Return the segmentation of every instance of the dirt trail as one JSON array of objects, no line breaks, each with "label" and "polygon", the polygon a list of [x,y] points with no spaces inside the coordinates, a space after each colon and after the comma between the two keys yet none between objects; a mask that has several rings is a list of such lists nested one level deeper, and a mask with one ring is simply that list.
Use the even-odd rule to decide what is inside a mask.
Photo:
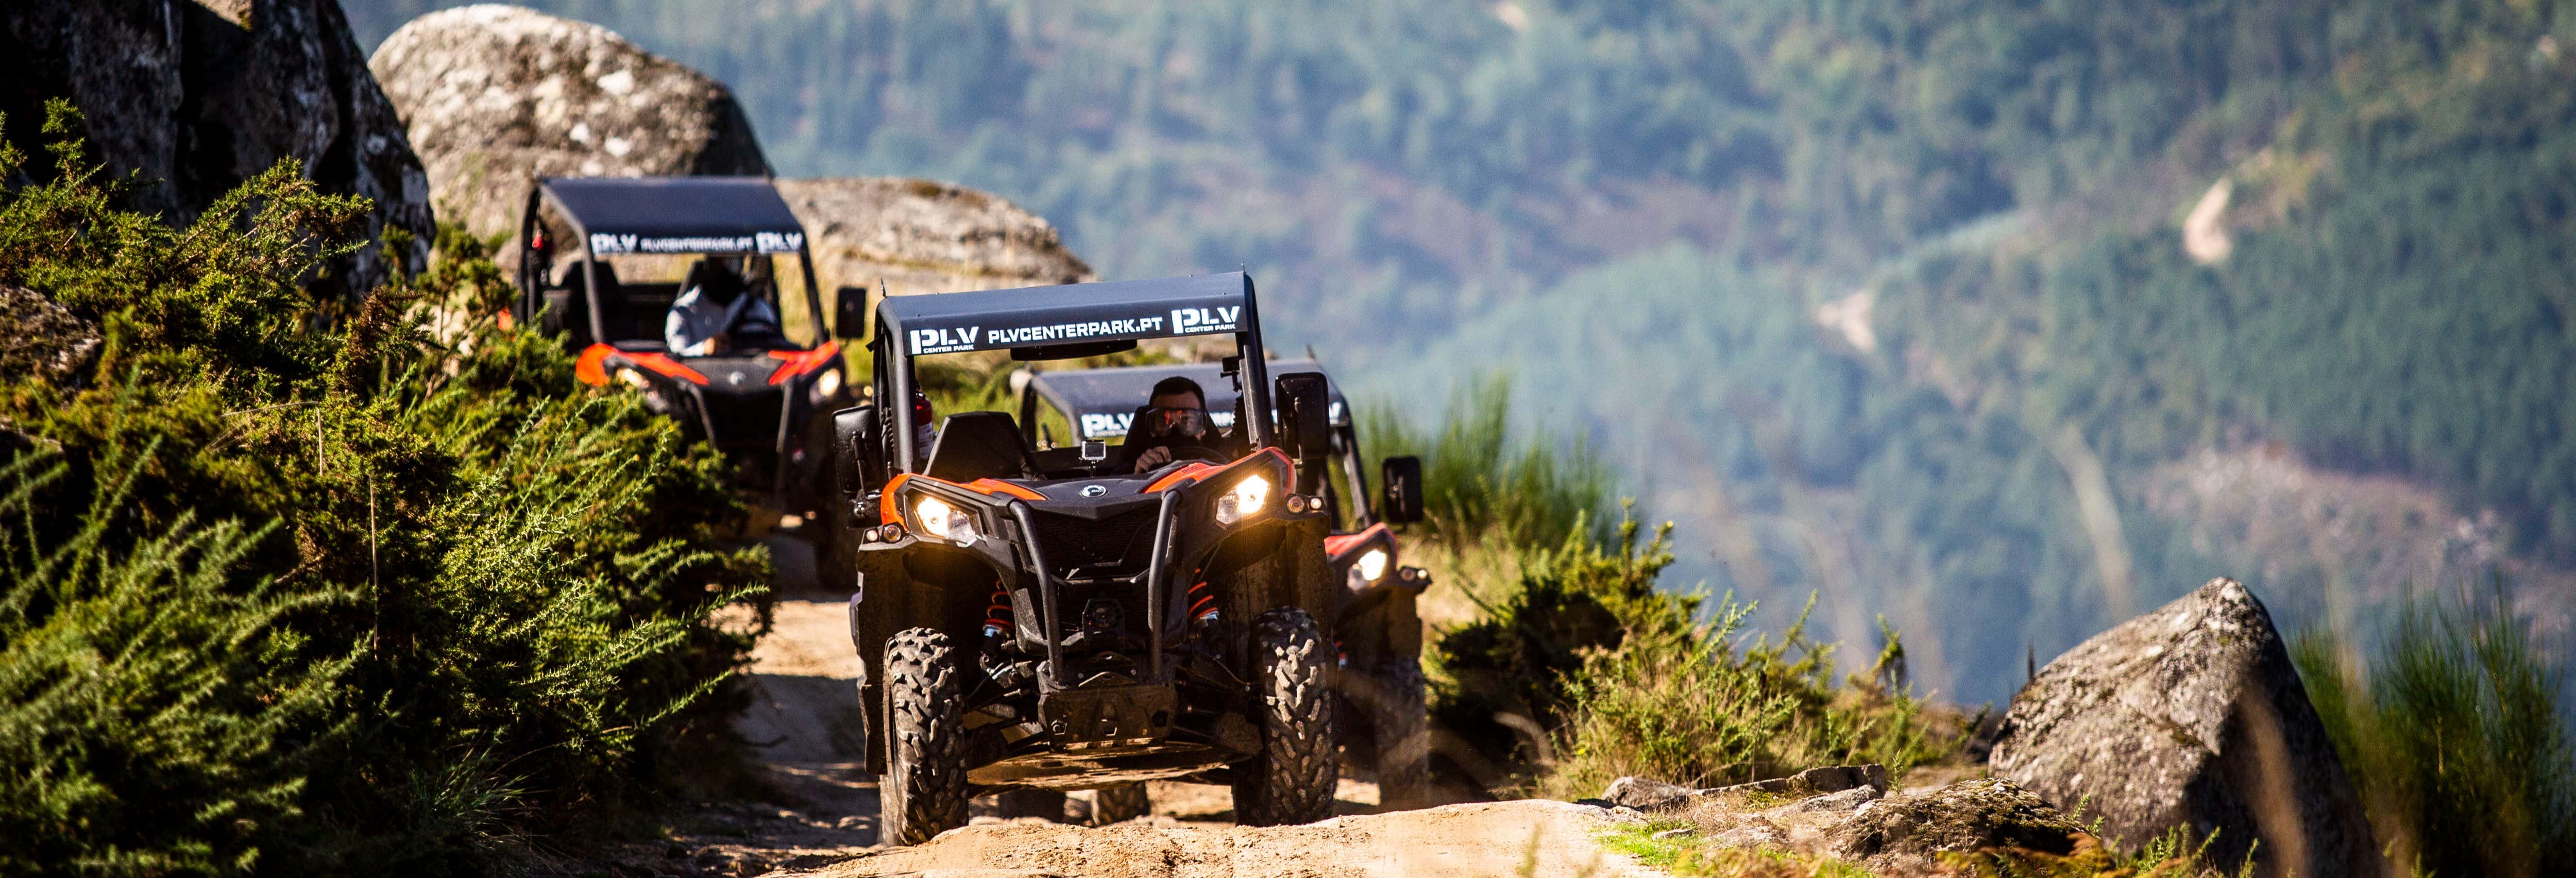
[{"label": "dirt trail", "polygon": [[1427,876],[1589,875],[1604,878],[1660,875],[1621,855],[1603,851],[1592,839],[1612,819],[1604,809],[1561,802],[1524,800],[1453,805],[1418,811],[1339,817],[1312,825],[1260,828],[1186,824],[1156,825],[1145,820],[1094,829],[1033,822],[968,827],[947,833],[921,847],[889,849],[797,875],[836,878],[888,875],[1059,876],[1066,878],[1207,878],[1242,876]]},{"label": "dirt trail", "polygon": [[[875,848],[878,803],[872,777],[864,776],[854,688],[858,672],[842,598],[814,587],[810,551],[788,539],[769,540],[781,585],[773,632],[758,645],[748,679],[755,700],[736,728],[756,749],[775,804],[710,804],[675,828],[668,857],[695,868],[658,870],[665,874],[860,876],[904,874],[1099,878],[1267,875],[1530,875],[1649,876],[1661,874],[1599,847],[1593,837],[1618,818],[1599,808],[1544,801],[1462,804],[1420,811],[1379,813],[1374,785],[1346,780],[1339,791],[1335,819],[1305,826],[1249,829],[1232,825],[1230,795],[1219,786],[1153,783],[1154,816],[1108,827],[1085,827],[1030,818],[1002,820],[988,800],[979,801],[972,824],[916,848]],[[1085,817],[1089,805],[1076,793],[1067,818]]]}]

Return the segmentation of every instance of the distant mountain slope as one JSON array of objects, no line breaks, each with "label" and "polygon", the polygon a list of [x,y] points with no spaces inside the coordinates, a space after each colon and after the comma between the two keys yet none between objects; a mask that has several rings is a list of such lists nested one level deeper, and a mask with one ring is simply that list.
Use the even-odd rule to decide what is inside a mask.
[{"label": "distant mountain slope", "polygon": [[[1401,400],[1438,401],[1450,376],[1505,366],[1522,375],[1525,411],[1555,410],[1613,450],[1660,509],[1709,522],[1748,515],[1767,531],[1748,543],[1709,529],[1701,562],[1723,583],[1765,577],[1780,596],[1847,582],[1837,634],[1863,636],[1877,611],[1933,634],[1915,646],[1953,696],[2000,697],[2028,646],[2047,652],[2217,571],[2243,574],[2293,626],[2394,587],[2332,523],[2297,522],[2320,540],[2221,540],[2155,492],[2180,461],[2274,447],[2303,465],[2401,480],[2446,501],[2501,563],[2576,565],[2576,353],[2565,318],[2576,297],[2576,13],[2553,4],[2187,0],[2140,3],[1705,0],[1670,4],[1331,0],[1245,6],[1142,0],[859,0],[847,3],[554,0],[546,9],[599,21],[733,84],[787,173],[911,174],[972,184],[1028,204],[1110,277],[1251,266],[1286,345],[1308,343]],[[398,0],[350,9],[363,37],[431,4]],[[2423,588],[2459,570],[2414,571]]]}]

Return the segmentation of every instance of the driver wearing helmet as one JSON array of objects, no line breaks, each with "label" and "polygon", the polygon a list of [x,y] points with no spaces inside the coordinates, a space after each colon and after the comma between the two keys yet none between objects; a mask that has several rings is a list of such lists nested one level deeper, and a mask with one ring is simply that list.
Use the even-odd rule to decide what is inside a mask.
[{"label": "driver wearing helmet", "polygon": [[1174,376],[1159,381],[1151,391],[1149,404],[1137,412],[1120,452],[1120,466],[1130,472],[1141,473],[1169,464],[1174,460],[1173,448],[1207,447],[1215,444],[1217,437],[1205,408],[1205,394],[1196,382],[1186,377]]}]

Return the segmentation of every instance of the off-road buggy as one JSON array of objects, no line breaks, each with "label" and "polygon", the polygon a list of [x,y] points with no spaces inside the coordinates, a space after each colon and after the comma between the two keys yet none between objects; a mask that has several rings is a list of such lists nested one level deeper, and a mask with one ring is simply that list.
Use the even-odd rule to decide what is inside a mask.
[{"label": "off-road buggy", "polygon": [[[1350,409],[1338,388],[1328,381],[1329,459],[1340,479],[1326,479],[1321,496],[1334,530],[1324,538],[1326,562],[1337,589],[1332,614],[1339,664],[1334,687],[1341,697],[1336,728],[1346,763],[1378,781],[1382,803],[1396,808],[1423,805],[1428,793],[1425,683],[1420,665],[1421,627],[1415,601],[1432,580],[1427,570],[1399,564],[1398,542],[1388,525],[1420,519],[1420,497],[1402,494],[1403,487],[1419,483],[1419,462],[1411,457],[1392,457],[1381,465],[1399,474],[1383,482],[1400,490],[1382,503],[1369,492],[1368,471]],[[1072,443],[1123,439],[1137,416],[1137,402],[1146,399],[1157,382],[1172,376],[1187,377],[1204,388],[1218,427],[1229,427],[1238,396],[1216,362],[1032,372],[1023,389],[1019,419],[1025,438],[1042,449],[1053,444],[1052,430],[1041,426],[1061,420]],[[1272,374],[1323,373],[1315,360],[1269,362]]]},{"label": "off-road buggy", "polygon": [[[849,394],[838,342],[824,337],[822,306],[803,229],[768,179],[753,177],[672,177],[668,178],[549,178],[539,180],[528,195],[521,227],[514,318],[566,336],[580,380],[600,386],[623,382],[644,393],[649,406],[678,420],[691,437],[709,442],[734,464],[736,485],[769,511],[809,517],[826,506],[827,496],[816,492],[829,439],[828,419],[812,415],[848,406]],[[718,355],[686,356],[665,347],[664,322],[674,302],[691,287],[719,282],[743,285],[728,331],[734,346]],[[782,326],[746,323],[744,304],[763,302],[771,313],[783,313],[775,257],[793,255],[806,313],[816,317],[810,338],[790,339]],[[620,278],[621,263],[630,274],[687,267],[674,279],[635,281]],[[863,309],[864,291],[842,290],[844,310]],[[864,310],[845,322],[856,327]]]},{"label": "off-road buggy", "polygon": [[1036,450],[1007,411],[948,414],[927,449],[919,447],[915,405],[863,406],[835,413],[835,483],[849,500],[825,570],[853,585],[852,639],[867,668],[859,689],[870,769],[880,774],[886,843],[915,844],[965,822],[970,795],[1033,789],[1101,789],[1169,777],[1233,786],[1238,821],[1254,825],[1306,822],[1329,815],[1338,773],[1332,731],[1333,620],[1340,588],[1323,552],[1329,522],[1321,485],[1330,441],[1325,382],[1313,373],[1272,376],[1263,360],[1254,288],[1249,276],[1237,274],[888,298],[874,310],[874,400],[913,400],[918,357],[999,349],[1022,361],[1066,360],[1132,349],[1140,339],[1210,336],[1231,340],[1238,353],[1220,375],[1237,394],[1232,430],[1200,446],[1173,447],[1174,462],[1142,474],[1114,471],[1106,442]]}]

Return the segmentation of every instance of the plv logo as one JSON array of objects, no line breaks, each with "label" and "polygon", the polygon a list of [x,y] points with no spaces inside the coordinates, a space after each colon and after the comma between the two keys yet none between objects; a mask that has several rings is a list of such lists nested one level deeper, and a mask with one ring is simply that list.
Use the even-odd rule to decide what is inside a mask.
[{"label": "plv logo", "polygon": [[1227,307],[1175,309],[1171,312],[1175,334],[1189,334],[1233,329],[1242,309],[1238,306]]},{"label": "plv logo", "polygon": [[590,237],[590,250],[594,253],[632,253],[638,246],[640,236],[631,234],[592,233]]},{"label": "plv logo", "polygon": [[1080,416],[1083,438],[1125,435],[1131,430],[1133,413],[1087,413]]},{"label": "plv logo", "polygon": [[916,354],[971,348],[975,343],[980,326],[968,326],[961,329],[917,329],[910,332],[911,351]]}]

